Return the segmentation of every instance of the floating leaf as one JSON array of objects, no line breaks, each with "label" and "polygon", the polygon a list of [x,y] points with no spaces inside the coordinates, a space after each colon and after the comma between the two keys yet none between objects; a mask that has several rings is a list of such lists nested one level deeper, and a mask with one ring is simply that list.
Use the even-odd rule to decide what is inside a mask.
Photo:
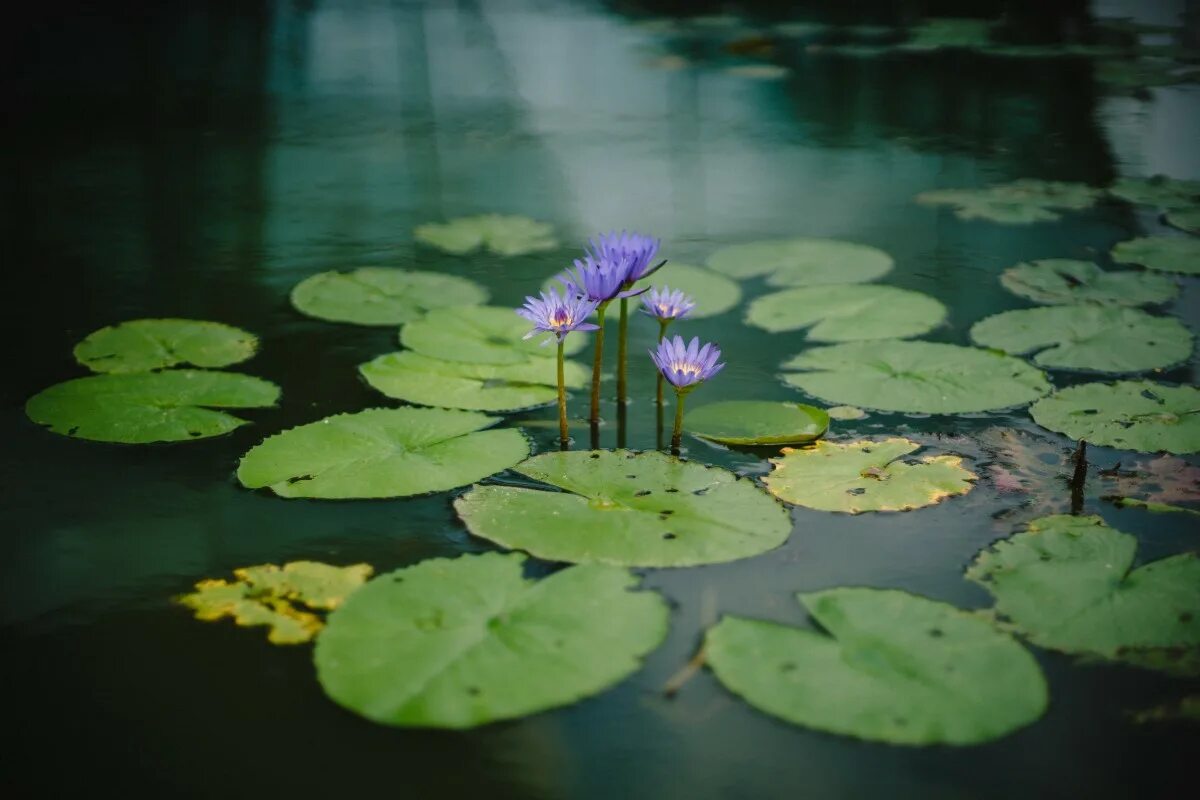
[{"label": "floating leaf", "polygon": [[806,339],[830,342],[909,337],[924,334],[945,320],[946,309],[938,300],[923,294],[890,286],[870,285],[832,285],[794,288],[759,297],[749,305],[745,322],[772,332],[791,331],[811,326]]},{"label": "floating leaf", "polygon": [[1182,209],[1174,210],[1168,213],[1165,220],[1171,225],[1193,234],[1200,234],[1200,207]]},{"label": "floating leaf", "polygon": [[1134,263],[1155,270],[1196,275],[1200,275],[1200,239],[1182,237],[1153,236],[1138,238],[1118,243],[1113,249],[1111,255],[1114,261],[1121,263]]},{"label": "floating leaf", "polygon": [[501,486],[478,486],[455,501],[455,507],[471,533],[509,548],[522,549],[543,560],[635,566],[675,567],[730,561],[763,553],[783,544],[792,529],[785,509],[751,482],[723,469],[686,462],[655,452],[617,451],[552,452],[535,456],[516,468],[520,473],[564,490],[560,492]]},{"label": "floating leaf", "polygon": [[1149,178],[1120,178],[1108,190],[1111,195],[1130,203],[1154,206],[1165,209],[1180,209],[1200,204],[1200,182],[1192,181],[1174,180],[1162,175],[1156,175]]},{"label": "floating leaf", "polygon": [[[553,351],[543,347],[544,336],[527,339],[522,338],[531,328],[531,323],[515,314],[512,308],[479,306],[467,309],[451,308],[431,310],[423,319],[406,324],[400,330],[400,341],[403,346],[431,358],[454,362],[466,362],[474,364],[518,365],[527,364],[531,357],[552,358]],[[575,354],[587,346],[587,337],[579,334],[565,336],[564,353]]]},{"label": "floating leaf", "polygon": [[229,583],[223,580],[205,580],[196,584],[194,593],[180,597],[179,602],[194,610],[196,618],[205,621],[215,621],[228,617],[233,618],[236,624],[244,627],[269,626],[268,640],[275,644],[298,644],[308,642],[321,630],[322,624],[319,616],[297,609],[288,602],[265,598],[261,600],[252,598],[250,587],[242,582]]},{"label": "floating leaf", "polygon": [[1193,80],[1197,74],[1192,71],[1181,71],[1178,65],[1172,62],[1126,59],[1098,61],[1095,67],[1095,77],[1097,81],[1111,89],[1124,90],[1135,94],[1149,88],[1175,85]]},{"label": "floating leaf", "polygon": [[134,444],[190,440],[222,435],[248,422],[216,408],[262,408],[274,405],[279,396],[279,387],[262,379],[235,373],[181,369],[160,372],[99,375],[69,380],[45,389],[27,402],[26,412],[30,419],[56,433],[96,441]]},{"label": "floating leaf", "polygon": [[917,202],[928,205],[949,205],[955,207],[956,216],[964,220],[983,219],[1000,223],[1019,224],[1057,220],[1059,215],[1050,209],[1080,210],[1092,206],[1103,191],[1082,184],[1028,179],[1020,179],[1011,183],[976,189],[951,189],[927,191],[916,195]]},{"label": "floating leaf", "polygon": [[773,64],[743,64],[727,67],[725,72],[731,76],[762,80],[778,80],[785,77],[790,73],[787,68]]},{"label": "floating leaf", "polygon": [[1041,372],[1018,359],[988,351],[939,343],[885,340],[847,343],[810,349],[784,363],[783,368],[808,371],[782,375],[784,381],[828,402],[850,404],[878,410],[948,414],[972,412],[1023,405],[1047,393],[1051,387]]},{"label": "floating leaf", "polygon": [[485,247],[493,253],[504,256],[513,256],[554,249],[557,245],[553,232],[553,226],[523,216],[487,214],[477,216],[458,218],[445,223],[429,223],[417,227],[414,232],[415,238],[419,241],[450,253],[461,255]]},{"label": "floating leaf", "polygon": [[236,473],[242,484],[251,489],[268,487],[279,496],[333,499],[398,497],[447,490],[473,482],[513,466],[527,456],[529,444],[518,429],[482,430],[496,423],[498,419],[474,412],[441,409],[405,407],[336,415],[271,436],[245,454]]},{"label": "floating leaf", "polygon": [[689,432],[707,439],[732,445],[766,445],[810,442],[824,434],[829,424],[829,415],[821,409],[811,406],[788,402],[746,401],[725,401],[702,406],[687,413],[684,425]]},{"label": "floating leaf", "polygon": [[1047,707],[1048,694],[1045,680],[1035,660],[1020,644],[976,616],[942,603],[899,591],[862,588],[837,588],[798,596],[815,620],[828,634],[769,622],[728,616],[708,631],[705,646],[707,661],[721,683],[755,707],[791,723],[858,738],[907,745],[970,745],[997,739],[1038,719]]},{"label": "floating leaf", "polygon": [[124,322],[97,330],[86,337],[74,348],[74,356],[79,363],[95,372],[106,373],[145,372],[184,364],[207,368],[216,368],[242,362],[254,355],[259,341],[255,336],[243,330],[220,323],[180,319],[143,319]]},{"label": "floating leaf", "polygon": [[768,282],[774,286],[809,286],[866,282],[881,277],[892,269],[894,262],[888,254],[876,248],[850,242],[815,238],[797,238],[755,242],[724,247],[713,253],[708,260],[708,266],[717,271],[738,279],[769,275]]},{"label": "floating leaf", "polygon": [[666,286],[681,290],[696,302],[696,306],[688,315],[689,319],[709,317],[724,313],[737,305],[741,298],[741,289],[738,284],[713,271],[692,265],[674,262],[668,262],[665,266],[655,272],[640,285]]},{"label": "floating leaf", "polygon": [[600,692],[638,670],[642,658],[661,643],[668,629],[668,606],[657,593],[632,590],[638,579],[625,569],[594,565],[570,567],[535,582],[521,575],[525,558],[518,554],[489,553],[426,561],[372,580],[331,616],[313,654],[319,681],[331,700],[371,720],[387,725],[462,729],[566,705]]},{"label": "floating leaf", "polygon": [[1016,355],[1038,351],[1032,360],[1040,367],[1116,372],[1132,372],[1164,368],[1186,359],[1192,351],[1191,335],[1186,327],[1174,318],[1152,316],[1138,309],[1089,305],[1068,305],[1006,311],[977,322],[969,332],[974,343]]},{"label": "floating leaf", "polygon": [[962,458],[949,455],[925,456],[918,461],[900,459],[921,448],[918,443],[902,438],[891,438],[883,441],[866,440],[844,443],[821,441],[805,449],[783,448],[783,457],[771,460],[773,471],[763,479],[770,492],[786,502],[819,510],[844,512],[855,514],[866,511],[897,511],[914,509],[934,504],[947,497],[970,492],[975,475],[961,466]]},{"label": "floating leaf", "polygon": [[1069,259],[1046,259],[1016,265],[1004,271],[1000,278],[1002,285],[1015,294],[1038,303],[1053,305],[1083,303],[1095,303],[1107,305],[1134,306],[1163,303],[1173,299],[1178,293],[1178,286],[1172,278],[1151,272],[1139,271],[1124,271],[1106,272],[1091,262]]},{"label": "floating leaf", "polygon": [[1152,513],[1181,513],[1200,516],[1200,511],[1179,506],[1119,496],[1108,498],[1117,506],[1123,508],[1130,507],[1141,508]]},{"label": "floating leaf", "polygon": [[1156,722],[1174,722],[1178,721],[1196,723],[1200,723],[1200,695],[1192,695],[1184,697],[1177,701],[1145,709],[1133,715],[1134,722],[1141,724]]},{"label": "floating leaf", "polygon": [[909,30],[910,38],[898,46],[901,50],[926,51],[954,48],[961,49],[982,49],[990,43],[990,33],[996,23],[990,20],[971,18],[929,18]]},{"label": "floating leaf", "polygon": [[347,272],[324,272],[309,277],[292,289],[291,302],[297,310],[309,316],[331,321],[373,326],[397,325],[420,318],[425,311],[445,306],[470,305],[486,302],[488,294],[484,288],[465,278],[430,272],[409,271],[390,268],[366,267]]},{"label": "floating leaf", "polygon": [[1147,452],[1191,453],[1200,450],[1200,390],[1189,386],[1172,387],[1147,381],[1122,381],[1113,384],[1091,383],[1068,387],[1034,403],[1029,410],[1035,422],[1051,430],[1094,444]]},{"label": "floating leaf", "polygon": [[861,409],[854,406],[833,406],[826,409],[826,412],[830,419],[839,420],[856,420],[865,418],[868,414]]},{"label": "floating leaf", "polygon": [[342,567],[311,561],[296,561],[279,566],[268,564],[236,569],[234,573],[239,580],[249,585],[252,594],[258,597],[265,595],[278,599],[302,603],[312,609],[333,610],[342,604],[346,598],[366,582],[373,572],[373,568],[368,564],[363,563]]}]

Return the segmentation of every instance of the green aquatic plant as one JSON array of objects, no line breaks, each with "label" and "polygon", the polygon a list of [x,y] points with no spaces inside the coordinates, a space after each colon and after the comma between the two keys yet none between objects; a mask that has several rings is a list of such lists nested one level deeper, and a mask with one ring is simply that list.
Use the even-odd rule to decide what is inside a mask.
[{"label": "green aquatic plant", "polygon": [[866,285],[846,284],[792,288],[758,297],[747,308],[746,323],[774,333],[808,329],[806,337],[809,341],[830,342],[906,338],[925,334],[943,322],[947,313],[945,306],[937,300],[921,293],[884,285]]},{"label": "green aquatic plant", "polygon": [[406,323],[421,318],[427,311],[445,306],[476,305],[488,301],[488,292],[483,287],[465,278],[438,273],[378,267],[365,267],[345,272],[334,271],[319,273],[304,280],[293,288],[290,297],[293,306],[303,314],[323,320],[369,326],[389,326]]},{"label": "green aquatic plant", "polygon": [[1089,443],[1145,452],[1165,452],[1183,454],[1200,451],[1200,389],[1190,386],[1172,386],[1146,381],[1122,381],[1111,384],[1089,383],[1067,387],[1037,401],[1029,408],[1032,419],[1043,427]]},{"label": "green aquatic plant", "polygon": [[811,406],[789,402],[747,401],[726,401],[706,405],[688,412],[684,422],[686,429],[695,435],[717,442],[734,445],[770,445],[808,443],[822,436],[829,426],[830,416],[824,410]]},{"label": "green aquatic plant", "polygon": [[462,255],[484,248],[497,255],[507,257],[551,250],[558,246],[551,225],[518,215],[487,214],[454,219],[444,223],[429,223],[418,226],[414,231],[415,238],[420,242],[456,255]]},{"label": "green aquatic plant", "polygon": [[1082,303],[1092,303],[1104,305],[1135,306],[1164,303],[1173,299],[1180,292],[1177,283],[1169,276],[1152,272],[1131,270],[1117,271],[1106,271],[1091,262],[1071,259],[1044,259],[1018,264],[1005,270],[1000,277],[1001,284],[1012,293],[1037,303],[1049,305],[1068,305]]},{"label": "green aquatic plant", "polygon": [[678,455],[681,443],[685,399],[688,394],[704,382],[710,379],[722,370],[726,364],[717,362],[721,356],[721,350],[712,343],[701,345],[698,337],[693,337],[690,343],[685,344],[681,336],[675,336],[673,340],[661,338],[656,349],[650,351],[650,356],[660,374],[673,386],[676,396],[675,419],[671,443],[672,451]]},{"label": "green aquatic plant", "polygon": [[143,372],[185,365],[203,368],[219,368],[245,361],[254,355],[258,346],[257,336],[235,327],[215,322],[180,319],[139,319],[120,323],[102,328],[88,335],[74,349],[74,356],[80,364],[98,373],[120,373]]}]

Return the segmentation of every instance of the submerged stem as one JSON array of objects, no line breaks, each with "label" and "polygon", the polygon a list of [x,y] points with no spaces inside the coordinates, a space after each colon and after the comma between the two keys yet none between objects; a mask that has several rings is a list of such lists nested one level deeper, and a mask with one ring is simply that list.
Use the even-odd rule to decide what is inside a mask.
[{"label": "submerged stem", "polygon": [[672,454],[677,456],[680,452],[682,430],[684,406],[684,402],[686,393],[678,390],[676,392],[676,407],[671,447]]},{"label": "submerged stem", "polygon": [[557,378],[560,442],[561,446],[565,449],[569,444],[566,403],[564,369],[564,337],[560,335],[557,344]]},{"label": "submerged stem", "polygon": [[618,404],[622,405],[626,403],[627,395],[626,362],[627,352],[628,306],[628,298],[621,298],[619,306],[617,388]]},{"label": "submerged stem", "polygon": [[607,301],[598,306],[596,310],[599,328],[596,332],[592,381],[591,400],[589,421],[594,425],[599,422],[599,398],[605,326],[605,313],[607,305]]}]

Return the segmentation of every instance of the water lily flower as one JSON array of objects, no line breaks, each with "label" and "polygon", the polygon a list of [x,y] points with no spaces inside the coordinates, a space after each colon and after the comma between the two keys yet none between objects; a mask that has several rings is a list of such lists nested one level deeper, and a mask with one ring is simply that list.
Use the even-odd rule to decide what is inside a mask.
[{"label": "water lily flower", "polygon": [[600,306],[605,306],[614,299],[632,297],[647,290],[623,290],[631,261],[627,258],[597,258],[588,253],[583,260],[576,259],[573,263],[574,271],[567,269],[557,279],[563,284],[567,294],[584,297],[595,302]]},{"label": "water lily flower", "polygon": [[560,342],[570,331],[583,331],[596,330],[599,326],[587,321],[591,313],[596,310],[598,303],[583,297],[567,294],[561,297],[556,289],[552,288],[547,292],[540,293],[540,299],[527,296],[523,307],[515,312],[535,325],[522,339],[528,339],[542,332],[553,333]]},{"label": "water lily flower", "polygon": [[681,440],[685,396],[703,382],[715,376],[726,364],[717,362],[721,355],[720,349],[713,343],[700,344],[699,338],[695,337],[685,345],[684,340],[678,335],[671,339],[661,339],[656,350],[649,351],[651,358],[664,378],[672,384],[676,393],[676,410],[672,443],[672,452],[678,455]]},{"label": "water lily flower", "polygon": [[590,240],[591,254],[598,260],[626,264],[626,272],[623,285],[627,288],[637,281],[651,274],[665,263],[665,260],[653,268],[649,267],[660,247],[660,240],[634,232],[621,231],[598,235],[595,239]]},{"label": "water lily flower", "polygon": [[648,294],[642,296],[643,312],[659,320],[661,324],[685,317],[697,305],[680,290],[671,290],[668,286],[664,286],[660,289],[652,288]]}]

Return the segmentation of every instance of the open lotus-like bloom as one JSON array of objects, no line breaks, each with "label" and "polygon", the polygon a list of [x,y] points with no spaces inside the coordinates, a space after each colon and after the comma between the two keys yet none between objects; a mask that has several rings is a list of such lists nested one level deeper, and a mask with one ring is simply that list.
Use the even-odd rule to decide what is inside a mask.
[{"label": "open lotus-like bloom", "polygon": [[549,292],[542,292],[539,299],[527,295],[523,309],[517,309],[516,313],[533,323],[535,327],[522,338],[528,339],[541,332],[554,333],[560,341],[569,332],[574,331],[597,330],[598,326],[587,321],[590,314],[597,309],[598,302],[569,293],[561,297],[553,287]]},{"label": "open lotus-like bloom", "polygon": [[665,338],[659,342],[657,349],[649,351],[652,359],[664,377],[677,389],[688,390],[717,374],[726,364],[717,362],[721,355],[720,349],[711,343],[706,343],[701,348],[699,338],[695,337],[686,346],[681,336],[676,336],[671,339]]},{"label": "open lotus-like bloom", "polygon": [[574,270],[565,270],[557,279],[563,284],[568,295],[583,297],[598,304],[605,303],[618,298],[630,297],[643,293],[647,289],[623,291],[629,272],[629,258],[597,258],[589,253],[583,260],[574,260]]},{"label": "open lotus-like bloom", "polygon": [[666,322],[685,317],[695,307],[695,303],[680,290],[671,290],[666,285],[660,289],[652,288],[648,294],[642,296],[643,312],[661,321]]},{"label": "open lotus-like bloom", "polygon": [[590,241],[590,255],[598,261],[616,263],[624,263],[626,271],[623,280],[624,287],[628,287],[638,280],[654,272],[658,267],[651,268],[651,264],[660,247],[660,240],[641,234],[622,231],[602,234]]}]

